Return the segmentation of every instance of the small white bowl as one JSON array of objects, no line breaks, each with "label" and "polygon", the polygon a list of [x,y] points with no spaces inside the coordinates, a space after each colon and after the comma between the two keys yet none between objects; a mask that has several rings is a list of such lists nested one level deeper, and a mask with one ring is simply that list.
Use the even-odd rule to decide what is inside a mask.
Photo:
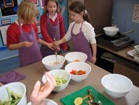
[{"label": "small white bowl", "polygon": [[103,29],[105,34],[109,36],[114,36],[118,33],[119,29],[120,28],[114,27],[104,27]]},{"label": "small white bowl", "polygon": [[42,59],[43,66],[44,65],[47,70],[51,70],[58,69],[62,68],[65,61],[65,58],[63,56],[59,55],[57,55],[57,60],[59,63],[58,64],[54,64],[55,61],[56,63],[56,56],[54,55],[50,55],[45,57]]},{"label": "small white bowl", "polygon": [[137,54],[139,54],[139,45],[135,45],[134,48]]},{"label": "small white bowl", "polygon": [[[56,77],[62,78],[68,81],[66,83],[59,86],[57,86],[52,90],[55,92],[59,92],[65,89],[68,85],[70,80],[71,80],[71,76],[67,71],[60,69],[56,69],[48,72],[50,72],[50,73]],[[47,76],[43,75],[42,80],[43,83],[45,84],[47,81],[46,77]]]},{"label": "small white bowl", "polygon": [[76,62],[85,62],[87,58],[87,55],[85,53],[81,52],[70,52],[65,55],[65,60],[66,58],[67,63]]},{"label": "small white bowl", "polygon": [[[46,105],[58,105],[56,102],[50,99],[46,99],[44,100]],[[30,101],[27,105],[32,105]]]},{"label": "small white bowl", "polygon": [[65,66],[65,70],[69,73],[73,70],[82,70],[86,71],[86,74],[81,75],[77,75],[71,74],[71,79],[76,82],[80,82],[86,79],[90,73],[91,71],[91,66],[88,64],[84,62],[72,62],[74,63],[70,63]]},{"label": "small white bowl", "polygon": [[8,97],[8,93],[6,88],[8,87],[8,88],[18,94],[22,95],[22,97],[18,104],[16,105],[26,105],[27,104],[26,91],[26,87],[23,83],[19,82],[11,82],[13,83],[9,83],[4,85],[0,87],[0,100],[4,101],[7,100],[7,102],[9,98]]},{"label": "small white bowl", "polygon": [[109,75],[105,75],[102,79],[101,82],[107,94],[114,98],[119,98],[124,96],[133,88],[133,84],[131,80],[125,76],[124,75],[116,74],[107,74]]}]

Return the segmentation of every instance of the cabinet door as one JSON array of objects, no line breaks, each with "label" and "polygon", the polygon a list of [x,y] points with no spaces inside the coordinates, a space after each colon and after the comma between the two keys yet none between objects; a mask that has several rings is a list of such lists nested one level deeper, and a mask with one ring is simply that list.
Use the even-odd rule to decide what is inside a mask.
[{"label": "cabinet door", "polygon": [[96,34],[100,34],[103,33],[103,27],[107,26],[111,26],[112,18],[112,12],[113,0],[84,0],[84,2],[86,9],[87,10],[89,15],[91,19],[91,23],[92,25],[95,29]]},{"label": "cabinet door", "polygon": [[134,63],[131,63],[127,60],[123,60],[125,59],[118,58],[118,61],[114,64],[114,68],[113,73],[116,73],[124,75],[131,79],[131,80],[133,83],[135,85],[139,87],[139,65],[135,65]]}]

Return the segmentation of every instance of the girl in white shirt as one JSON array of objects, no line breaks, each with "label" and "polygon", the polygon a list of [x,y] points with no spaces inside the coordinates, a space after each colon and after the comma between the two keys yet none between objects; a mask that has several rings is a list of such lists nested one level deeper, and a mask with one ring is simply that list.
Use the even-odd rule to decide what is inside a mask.
[{"label": "girl in white shirt", "polygon": [[[57,45],[61,44],[70,40],[70,38],[73,46],[73,50],[75,51],[79,51],[87,54],[88,57],[87,60],[93,63],[97,62],[96,61],[96,50],[97,52],[96,43],[95,34],[94,29],[90,23],[89,24],[90,19],[88,15],[86,9],[85,11],[85,7],[83,3],[79,1],[75,1],[74,3],[73,1],[69,7],[70,18],[75,22],[72,22],[69,26],[68,31],[64,37],[60,40],[55,43]],[[90,46],[91,43],[91,48]],[[92,47],[92,52],[91,50]]]}]

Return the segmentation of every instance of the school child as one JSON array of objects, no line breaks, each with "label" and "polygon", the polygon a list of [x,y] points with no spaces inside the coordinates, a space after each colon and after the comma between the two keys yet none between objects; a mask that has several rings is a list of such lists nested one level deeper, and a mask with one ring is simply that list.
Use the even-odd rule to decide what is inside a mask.
[{"label": "school child", "polygon": [[49,48],[53,49],[54,45],[52,43],[50,44],[42,40],[38,37],[38,31],[36,23],[36,17],[38,14],[38,9],[34,3],[29,0],[23,0],[20,4],[18,8],[18,13],[17,11],[18,19],[8,27],[7,34],[7,46],[9,50],[14,50],[19,49],[19,53],[20,65],[21,67],[27,65],[40,61],[41,61],[42,57],[38,44],[39,43],[49,47]]},{"label": "school child", "polygon": [[[70,17],[74,22],[72,22],[69,26],[68,31],[64,37],[60,40],[54,43],[57,45],[61,44],[70,40],[71,39],[72,44],[74,52],[75,51],[79,51],[87,54],[88,57],[87,60],[93,63],[97,62],[96,61],[96,50],[97,52],[96,43],[95,34],[94,29],[90,23],[89,22],[90,19],[83,3],[79,1],[75,1],[74,3],[73,1],[69,7],[69,11]],[[91,48],[90,46],[91,43]],[[92,52],[91,50],[92,47]]]},{"label": "school child", "polygon": [[[49,43],[53,43],[54,40],[59,40],[64,37],[65,33],[64,22],[63,18],[61,14],[59,14],[60,11],[57,0],[45,0],[44,10],[44,14],[42,14],[42,16],[40,18],[40,23],[41,33],[43,37],[43,40]],[[43,56],[44,57],[48,55],[50,55],[54,54],[54,51],[47,47],[48,46],[43,46],[42,44],[41,48],[41,52]],[[67,43],[64,43],[60,46],[58,46],[62,49],[58,52],[60,54],[65,51],[69,50],[68,49]]]}]

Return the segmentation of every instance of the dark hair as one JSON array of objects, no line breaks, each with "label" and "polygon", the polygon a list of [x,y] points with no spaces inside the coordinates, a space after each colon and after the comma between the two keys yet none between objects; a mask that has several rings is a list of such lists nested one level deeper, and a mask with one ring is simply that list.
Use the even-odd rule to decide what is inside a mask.
[{"label": "dark hair", "polygon": [[48,13],[48,12],[45,6],[47,6],[48,2],[51,1],[56,3],[57,7],[57,8],[56,12],[59,13],[60,13],[60,8],[58,4],[57,0],[45,0],[44,7],[44,13]]},{"label": "dark hair", "polygon": [[83,19],[90,23],[91,21],[91,20],[87,12],[83,3],[79,1],[74,1],[74,3],[73,1],[69,7],[69,10],[75,12],[75,13],[79,13],[79,15],[82,11],[83,13]]}]

